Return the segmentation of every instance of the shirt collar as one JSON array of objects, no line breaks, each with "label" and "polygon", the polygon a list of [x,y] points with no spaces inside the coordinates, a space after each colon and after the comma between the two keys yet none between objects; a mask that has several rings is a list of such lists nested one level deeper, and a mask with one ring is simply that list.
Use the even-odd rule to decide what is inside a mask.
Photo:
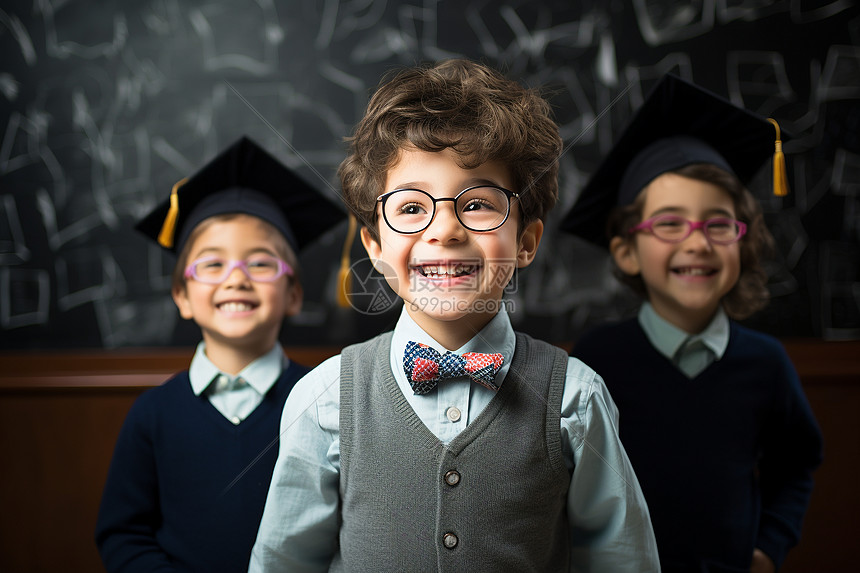
[{"label": "shirt collar", "polygon": [[650,303],[646,302],[639,308],[638,321],[651,344],[663,355],[673,361],[678,351],[688,340],[699,339],[713,352],[717,360],[721,359],[728,345],[730,326],[729,320],[724,310],[720,307],[708,326],[699,334],[691,335],[673,325],[658,315]]},{"label": "shirt collar", "polygon": [[[493,353],[501,353],[504,359],[503,364],[496,376],[496,384],[500,384],[508,369],[515,350],[516,337],[504,305],[500,305],[500,310],[481,331],[454,352],[461,354],[468,352]],[[392,364],[399,364],[399,368],[394,369],[396,379],[406,381],[402,366],[406,343],[410,341],[421,343],[431,347],[443,354],[448,350],[423,330],[411,317],[404,306],[393,332],[391,344]]]},{"label": "shirt collar", "polygon": [[[289,360],[284,353],[282,346],[277,341],[275,345],[270,351],[253,361],[236,376],[245,380],[253,389],[263,396],[276,383],[281,374],[289,365]],[[208,387],[216,377],[222,374],[218,368],[209,360],[205,353],[205,342],[201,341],[197,347],[189,368],[189,377],[194,395],[200,395]]]}]

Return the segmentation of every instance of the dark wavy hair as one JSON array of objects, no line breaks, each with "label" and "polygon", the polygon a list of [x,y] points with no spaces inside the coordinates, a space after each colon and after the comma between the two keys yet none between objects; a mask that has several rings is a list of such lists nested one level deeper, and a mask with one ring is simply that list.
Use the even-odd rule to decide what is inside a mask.
[{"label": "dark wavy hair", "polygon": [[[738,220],[747,224],[747,232],[740,242],[740,257],[741,271],[737,283],[723,298],[722,306],[730,318],[740,320],[750,316],[767,305],[770,296],[767,286],[768,278],[761,265],[761,259],[773,253],[774,241],[765,224],[760,205],[736,176],[712,164],[695,164],[672,171],[678,175],[716,185],[726,191],[732,199]],[[607,223],[607,234],[610,238],[619,237],[626,241],[636,240],[626,231],[642,221],[642,212],[645,194],[641,192],[632,204],[616,208],[611,214]],[[647,292],[641,275],[627,275],[616,266],[613,271],[616,278],[643,298],[647,298]]]},{"label": "dark wavy hair", "polygon": [[410,145],[422,151],[436,152],[450,148],[456,152],[462,168],[473,168],[489,161],[500,161],[510,169],[516,188],[511,190],[520,193],[520,228],[534,220],[543,218],[556,202],[558,194],[558,160],[563,144],[549,104],[536,90],[526,88],[484,65],[467,60],[458,59],[391,72],[385,76],[370,101],[365,114],[349,139],[348,155],[338,169],[345,203],[378,242],[376,199],[383,192],[387,173],[397,162],[401,150]]}]

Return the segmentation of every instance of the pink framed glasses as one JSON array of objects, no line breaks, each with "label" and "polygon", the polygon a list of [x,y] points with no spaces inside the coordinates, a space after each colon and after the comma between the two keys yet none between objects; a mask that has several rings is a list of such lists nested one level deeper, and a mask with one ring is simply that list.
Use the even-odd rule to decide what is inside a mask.
[{"label": "pink framed glasses", "polygon": [[747,226],[743,222],[728,218],[714,218],[695,222],[680,216],[668,214],[663,214],[646,220],[628,230],[630,234],[640,231],[648,231],[656,238],[664,242],[677,243],[684,240],[697,229],[701,229],[708,241],[713,244],[728,245],[739,241],[746,234]]},{"label": "pink framed glasses", "polygon": [[286,262],[278,258],[269,256],[257,256],[244,260],[230,260],[213,256],[198,259],[190,263],[183,272],[186,279],[192,278],[197,281],[209,284],[220,284],[228,278],[235,268],[240,268],[247,278],[255,282],[273,282],[285,274],[292,276],[294,271]]}]

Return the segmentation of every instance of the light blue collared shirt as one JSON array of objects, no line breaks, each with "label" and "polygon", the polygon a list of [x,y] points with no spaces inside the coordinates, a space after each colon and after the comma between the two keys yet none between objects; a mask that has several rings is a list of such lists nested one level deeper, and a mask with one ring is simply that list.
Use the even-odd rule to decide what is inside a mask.
[{"label": "light blue collared shirt", "polygon": [[721,359],[728,345],[730,330],[729,319],[721,306],[711,322],[702,332],[692,335],[678,328],[658,315],[650,303],[644,302],[640,308],[637,319],[648,339],[658,352],[667,358],[690,379],[694,378],[714,362]]},{"label": "light blue collared shirt", "polygon": [[[577,359],[569,357],[561,413],[561,428],[564,458],[569,468],[574,468],[566,502],[571,534],[571,571],[659,572],[656,544],[646,503],[617,433],[617,411],[600,376]],[[326,572],[337,551],[338,529],[340,452],[339,443],[340,356],[334,356],[321,364],[297,383],[287,400],[282,417],[280,449],[249,569],[253,572],[289,571],[293,573]],[[444,352],[444,348],[427,334],[403,311],[393,332],[390,356],[392,372],[403,394],[424,424],[442,441],[447,443],[480,414],[495,394],[483,386],[463,381],[443,381],[434,392],[416,396],[409,386],[401,363],[407,340],[423,343]],[[515,349],[516,337],[504,308],[479,333],[457,351],[501,352],[505,362],[495,378],[496,384],[503,383]]]},{"label": "light blue collared shirt", "polygon": [[281,374],[288,366],[289,362],[280,344],[276,343],[270,351],[253,361],[234,377],[222,372],[209,360],[205,353],[205,342],[199,342],[189,368],[189,377],[193,393],[198,396],[205,392],[211,404],[229,420],[234,424],[239,424],[252,413],[262,401],[265,395],[277,381]]}]

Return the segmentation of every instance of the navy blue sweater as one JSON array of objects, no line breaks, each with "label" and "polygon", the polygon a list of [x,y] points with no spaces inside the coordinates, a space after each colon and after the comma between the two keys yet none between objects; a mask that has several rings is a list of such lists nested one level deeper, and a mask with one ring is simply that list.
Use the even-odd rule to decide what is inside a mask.
[{"label": "navy blue sweater", "polygon": [[96,530],[96,542],[106,568],[110,573],[196,571],[209,573],[246,571],[257,532],[277,455],[280,418],[286,398],[296,381],[309,370],[292,362],[255,410],[239,425],[232,424],[203,396],[194,396],[187,372],[182,372],[162,385],[147,391],[134,403],[125,421],[116,445],[101,503]]},{"label": "navy blue sweater", "polygon": [[797,544],[812,488],[812,472],[821,462],[821,435],[795,370],[778,340],[732,323],[729,344],[723,357],[691,381],[652,346],[635,318],[619,324],[602,326],[586,334],[571,352],[602,375],[620,412],[620,436],[648,503],[664,573],[748,571],[754,547],[762,549],[779,567],[791,547]]}]

